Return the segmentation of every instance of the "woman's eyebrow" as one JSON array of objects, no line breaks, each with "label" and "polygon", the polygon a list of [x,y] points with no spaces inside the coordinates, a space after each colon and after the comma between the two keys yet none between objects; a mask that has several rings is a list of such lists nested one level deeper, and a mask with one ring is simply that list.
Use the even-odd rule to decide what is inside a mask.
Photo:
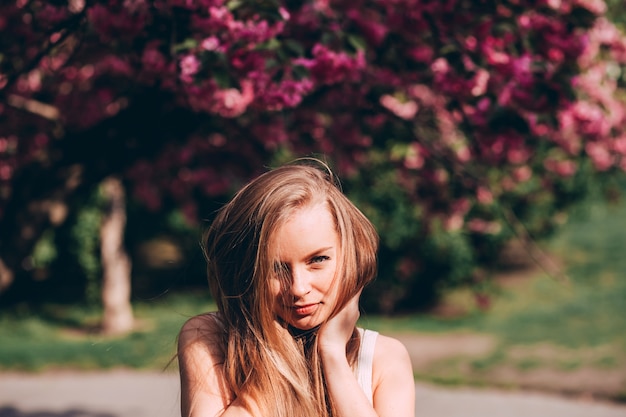
[{"label": "woman's eyebrow", "polygon": [[326,247],[318,249],[314,251],[305,257],[306,258],[310,258],[315,256],[333,249],[334,247],[332,246],[328,246],[330,247]]}]

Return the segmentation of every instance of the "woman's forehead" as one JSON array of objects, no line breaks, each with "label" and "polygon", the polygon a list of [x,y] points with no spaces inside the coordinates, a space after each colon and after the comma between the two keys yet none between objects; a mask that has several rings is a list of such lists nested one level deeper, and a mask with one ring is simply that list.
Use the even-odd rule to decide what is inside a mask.
[{"label": "woman's forehead", "polygon": [[326,203],[317,204],[304,206],[295,210],[280,224],[276,228],[270,237],[268,250],[276,254],[297,251],[315,251],[317,247],[330,246],[334,247],[338,245],[339,235],[336,228],[335,219]]}]

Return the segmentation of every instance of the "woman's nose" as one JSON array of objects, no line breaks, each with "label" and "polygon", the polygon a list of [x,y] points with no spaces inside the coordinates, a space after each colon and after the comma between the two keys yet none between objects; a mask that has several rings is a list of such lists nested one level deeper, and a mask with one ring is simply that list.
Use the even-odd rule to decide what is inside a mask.
[{"label": "woman's nose", "polygon": [[295,267],[291,272],[291,279],[292,279],[290,291],[294,297],[301,297],[307,294],[311,291],[311,285],[309,274],[305,271],[299,270]]}]

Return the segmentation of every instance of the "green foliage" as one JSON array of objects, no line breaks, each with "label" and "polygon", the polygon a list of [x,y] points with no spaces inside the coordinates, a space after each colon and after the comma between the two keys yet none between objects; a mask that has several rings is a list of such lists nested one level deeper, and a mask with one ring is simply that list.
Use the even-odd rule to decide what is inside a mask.
[{"label": "green foliage", "polygon": [[98,192],[94,192],[87,200],[84,204],[79,207],[75,223],[72,225],[71,232],[74,244],[72,250],[84,274],[86,281],[85,294],[85,298],[89,304],[94,304],[99,302],[100,296],[100,287],[101,269],[99,253],[99,234],[102,217],[101,203],[99,199]]},{"label": "green foliage", "polygon": [[370,163],[368,169],[360,171],[356,175],[346,179],[344,187],[348,196],[375,225],[381,237],[381,242],[383,246],[392,250],[396,250],[406,245],[408,241],[415,239],[421,232],[421,207],[411,201],[409,192],[398,183],[397,173],[392,162],[387,159],[387,155],[373,150],[369,155]]},{"label": "green foliage", "polygon": [[608,7],[607,16],[611,21],[616,23],[622,30],[626,30],[626,10],[623,0],[605,0]]},{"label": "green foliage", "polygon": [[50,265],[57,257],[57,250],[55,244],[54,245],[55,234],[54,230],[48,229],[37,242],[33,251],[32,257],[33,261],[33,266],[36,268],[44,268]]}]

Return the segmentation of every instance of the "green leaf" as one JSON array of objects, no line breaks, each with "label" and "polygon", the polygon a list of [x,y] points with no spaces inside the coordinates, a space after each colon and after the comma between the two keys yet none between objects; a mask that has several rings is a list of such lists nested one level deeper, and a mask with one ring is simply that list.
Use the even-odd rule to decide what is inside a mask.
[{"label": "green leaf", "polygon": [[240,0],[232,0],[226,3],[226,7],[231,11],[233,11],[240,7],[244,4],[244,2]]},{"label": "green leaf", "polygon": [[367,48],[367,44],[365,40],[361,37],[353,34],[349,34],[347,37],[349,44],[356,50],[364,50]]},{"label": "green leaf", "polygon": [[198,46],[198,42],[195,39],[190,38],[186,39],[181,43],[177,44],[173,46],[174,53],[178,53],[182,51],[192,49]]}]

